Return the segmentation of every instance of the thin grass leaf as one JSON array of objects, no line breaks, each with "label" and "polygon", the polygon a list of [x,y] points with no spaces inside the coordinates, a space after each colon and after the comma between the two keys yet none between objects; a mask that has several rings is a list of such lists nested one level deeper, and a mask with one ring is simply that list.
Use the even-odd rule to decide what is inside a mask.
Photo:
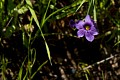
[{"label": "thin grass leaf", "polygon": [[43,66],[49,61],[45,61],[42,65],[40,65],[36,71],[35,71],[31,77],[32,80],[33,78],[38,71],[43,67],[41,66]]},{"label": "thin grass leaf", "polygon": [[23,46],[24,44],[26,48],[28,46],[28,42],[27,38],[25,34],[25,32],[22,33],[22,34]]},{"label": "thin grass leaf", "polygon": [[95,1],[93,0],[93,4],[94,8],[93,11],[94,17],[94,21],[97,22],[96,12],[96,8]]},{"label": "thin grass leaf", "polygon": [[[87,1],[85,0],[81,2],[81,0],[77,0],[79,1],[76,1],[72,4],[68,6],[62,7],[64,8],[59,9],[52,13],[47,17],[46,18],[44,22],[46,22],[50,17],[63,10],[66,10],[72,7],[74,7],[80,5],[79,7],[81,7],[84,1]],[[43,22],[43,24],[44,24],[44,23]]]},{"label": "thin grass leaf", "polygon": [[120,41],[119,41],[116,43],[115,44],[113,47],[114,47],[119,44],[120,44]]},{"label": "thin grass leaf", "polygon": [[[31,61],[32,61],[31,67],[33,67],[34,64],[36,60],[36,49],[33,48],[33,49],[31,49]],[[33,52],[34,51],[34,52]],[[33,54],[34,53],[34,54]],[[33,58],[32,58],[33,57]]]},{"label": "thin grass leaf", "polygon": [[87,0],[82,0],[82,1],[76,10],[76,13],[86,1]]},{"label": "thin grass leaf", "polygon": [[88,75],[85,73],[86,80],[89,80]]},{"label": "thin grass leaf", "polygon": [[2,56],[1,65],[2,63],[1,68],[1,74],[2,78],[0,79],[5,80],[6,80],[6,77],[5,72],[7,68],[8,62],[7,58],[4,57],[4,55]]},{"label": "thin grass leaf", "polygon": [[44,36],[40,26],[36,15],[34,10],[33,10],[31,1],[30,0],[26,0],[26,2],[31,13],[33,18],[37,25],[39,29],[44,40],[44,41],[46,48],[49,60],[51,65],[52,65],[50,54],[50,51],[47,43]]},{"label": "thin grass leaf", "polygon": [[102,70],[102,79],[105,80],[104,73]]},{"label": "thin grass leaf", "polygon": [[92,2],[92,0],[90,0],[88,9],[87,14],[88,15],[89,14]]},{"label": "thin grass leaf", "polygon": [[47,12],[50,5],[51,0],[49,0],[48,5],[46,9],[45,14],[43,16],[41,23],[41,27],[44,25]]},{"label": "thin grass leaf", "polygon": [[18,75],[17,80],[22,80],[23,67],[27,57],[26,56],[20,68]]},{"label": "thin grass leaf", "polygon": [[26,73],[23,79],[24,80],[29,80],[27,78],[28,72],[27,70]]}]

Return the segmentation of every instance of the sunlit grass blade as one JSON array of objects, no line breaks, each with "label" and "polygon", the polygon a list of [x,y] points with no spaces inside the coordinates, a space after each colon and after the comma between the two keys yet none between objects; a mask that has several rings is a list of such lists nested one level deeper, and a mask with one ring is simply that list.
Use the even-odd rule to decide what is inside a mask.
[{"label": "sunlit grass blade", "polygon": [[[4,57],[4,55],[0,57],[2,57],[2,58],[0,66],[1,70],[1,80],[6,80],[6,77],[5,72],[7,68],[8,62],[7,58]],[[2,65],[1,66],[1,64],[2,64]]]},{"label": "sunlit grass blade", "polygon": [[115,43],[114,47],[115,46],[119,44],[120,44],[120,41],[119,41],[116,43]]},{"label": "sunlit grass blade", "polygon": [[76,13],[86,1],[87,0],[82,0],[82,1],[76,10]]},{"label": "sunlit grass blade", "polygon": [[[46,18],[44,22],[45,22],[52,16],[63,10],[66,10],[72,7],[76,7],[76,6],[80,5],[79,8],[81,7],[86,0],[83,0],[81,3],[81,0],[78,0],[74,2],[70,5],[68,6],[66,6],[57,10],[52,13],[47,17]],[[44,24],[44,23],[43,22],[43,24]]]},{"label": "sunlit grass blade", "polygon": [[31,13],[33,18],[37,25],[41,33],[42,38],[43,37],[46,48],[49,60],[52,66],[52,64],[50,55],[50,51],[47,43],[44,36],[40,26],[36,15],[34,10],[33,9],[32,4],[30,0],[26,0],[26,2]]},{"label": "sunlit grass blade", "polygon": [[31,63],[32,61],[31,67],[33,67],[34,63],[35,65],[36,57],[36,49],[32,48],[34,49],[31,49]]},{"label": "sunlit grass blade", "polygon": [[95,0],[93,0],[93,4],[94,8],[93,11],[94,17],[94,21],[97,22],[96,11],[96,9]]},{"label": "sunlit grass blade", "polygon": [[102,70],[102,79],[105,80],[104,73]]},{"label": "sunlit grass blade", "polygon": [[90,0],[89,3],[88,11],[87,12],[87,16],[89,14],[92,3],[92,0]]},{"label": "sunlit grass blade", "polygon": [[23,68],[25,62],[27,57],[26,56],[20,68],[18,75],[17,80],[22,80]]},{"label": "sunlit grass blade", "polygon": [[33,78],[38,71],[43,67],[41,66],[43,66],[49,61],[45,61],[44,63],[40,65],[36,71],[35,71],[31,77],[32,80]]},{"label": "sunlit grass blade", "polygon": [[41,22],[41,27],[44,25],[47,12],[50,4],[51,0],[49,0],[48,5],[44,14]]}]

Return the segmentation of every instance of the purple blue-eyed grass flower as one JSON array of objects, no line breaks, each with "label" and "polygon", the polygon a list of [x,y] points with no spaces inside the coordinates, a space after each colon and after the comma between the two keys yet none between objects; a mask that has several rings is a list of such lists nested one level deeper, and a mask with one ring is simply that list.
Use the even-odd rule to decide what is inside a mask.
[{"label": "purple blue-eyed grass flower", "polygon": [[72,20],[71,19],[69,24],[71,27],[75,27],[75,25],[76,23]]},{"label": "purple blue-eyed grass flower", "polygon": [[94,40],[94,36],[97,35],[98,35],[98,30],[97,32],[96,26],[94,22],[90,17],[91,16],[87,15],[84,20],[80,20],[80,21],[76,23],[72,20],[70,22],[70,26],[72,27],[76,27],[78,29],[77,34],[78,37],[83,37],[84,35],[86,39],[91,42]]}]

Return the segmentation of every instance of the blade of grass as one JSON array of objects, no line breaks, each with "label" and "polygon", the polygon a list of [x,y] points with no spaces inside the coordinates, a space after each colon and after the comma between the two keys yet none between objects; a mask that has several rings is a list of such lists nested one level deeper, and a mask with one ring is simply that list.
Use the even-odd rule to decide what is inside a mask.
[{"label": "blade of grass", "polygon": [[50,54],[50,51],[47,43],[44,36],[40,26],[36,15],[34,10],[33,9],[32,4],[30,0],[26,0],[26,2],[31,13],[33,18],[37,25],[40,31],[44,41],[46,48],[49,60],[51,65],[52,65]]},{"label": "blade of grass", "polygon": [[32,80],[33,78],[38,71],[43,67],[41,66],[43,66],[49,61],[45,61],[42,65],[40,65],[36,71],[35,71],[31,77]]},{"label": "blade of grass", "polygon": [[6,77],[5,73],[8,63],[7,57],[6,59],[4,56],[3,54],[1,62],[2,63],[1,68],[1,74],[2,78],[0,79],[5,80],[6,80]]},{"label": "blade of grass", "polygon": [[27,57],[26,56],[20,68],[18,75],[17,80],[22,80],[22,77],[23,67]]},{"label": "blade of grass", "polygon": [[51,0],[49,0],[45,13],[43,16],[41,23],[41,27],[44,25],[47,12],[50,4]]},{"label": "blade of grass", "polygon": [[97,22],[96,11],[96,9],[95,0],[93,0],[93,4],[94,8],[93,11],[94,17],[94,21]]},{"label": "blade of grass", "polygon": [[89,14],[92,2],[92,0],[90,0],[88,9],[87,14],[88,15]]},{"label": "blade of grass", "polygon": [[104,73],[102,70],[102,79],[105,80]]},{"label": "blade of grass", "polygon": [[31,67],[33,67],[34,63],[35,65],[36,57],[36,49],[32,48],[34,49],[31,49],[31,63],[32,61]]},{"label": "blade of grass", "polygon": [[80,8],[86,1],[87,0],[82,0],[81,4],[79,6],[76,10],[76,13]]},{"label": "blade of grass", "polygon": [[120,44],[120,41],[119,41],[116,43],[115,44],[113,47],[114,47],[119,44]]},{"label": "blade of grass", "polygon": [[[82,4],[87,0],[83,0],[81,3],[81,0],[77,0],[79,1],[76,1],[72,4],[68,6],[62,7],[64,8],[59,9],[52,13],[47,17],[46,18],[44,22],[46,22],[50,17],[63,10],[70,9],[68,8],[74,7],[80,5],[79,8],[83,5]],[[44,23],[43,22],[43,24],[44,24]]]}]

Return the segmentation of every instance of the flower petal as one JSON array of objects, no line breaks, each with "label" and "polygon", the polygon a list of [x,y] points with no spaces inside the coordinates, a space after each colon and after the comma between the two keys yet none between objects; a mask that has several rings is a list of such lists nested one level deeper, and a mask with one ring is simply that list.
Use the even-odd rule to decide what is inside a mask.
[{"label": "flower petal", "polygon": [[86,23],[84,21],[80,20],[79,22],[75,24],[75,27],[78,29],[83,29],[83,25]]},{"label": "flower petal", "polygon": [[94,35],[98,35],[98,33],[97,29],[93,26],[91,26],[91,28],[89,32],[90,32],[90,34]]},{"label": "flower petal", "polygon": [[97,31],[94,25],[92,25],[91,28],[92,31]]},{"label": "flower petal", "polygon": [[94,40],[94,35],[93,35],[88,32],[86,32],[85,35],[86,39],[91,42]]},{"label": "flower petal", "polygon": [[91,31],[91,34],[93,35],[97,35],[100,34],[96,31]]},{"label": "flower petal", "polygon": [[89,24],[93,25],[93,21],[91,19],[89,15],[88,14],[85,18],[85,23],[89,23]]},{"label": "flower petal", "polygon": [[79,29],[77,32],[78,37],[83,37],[86,31],[83,29]]},{"label": "flower petal", "polygon": [[75,26],[75,22],[72,20],[70,20],[69,24],[72,28],[73,27]]}]

